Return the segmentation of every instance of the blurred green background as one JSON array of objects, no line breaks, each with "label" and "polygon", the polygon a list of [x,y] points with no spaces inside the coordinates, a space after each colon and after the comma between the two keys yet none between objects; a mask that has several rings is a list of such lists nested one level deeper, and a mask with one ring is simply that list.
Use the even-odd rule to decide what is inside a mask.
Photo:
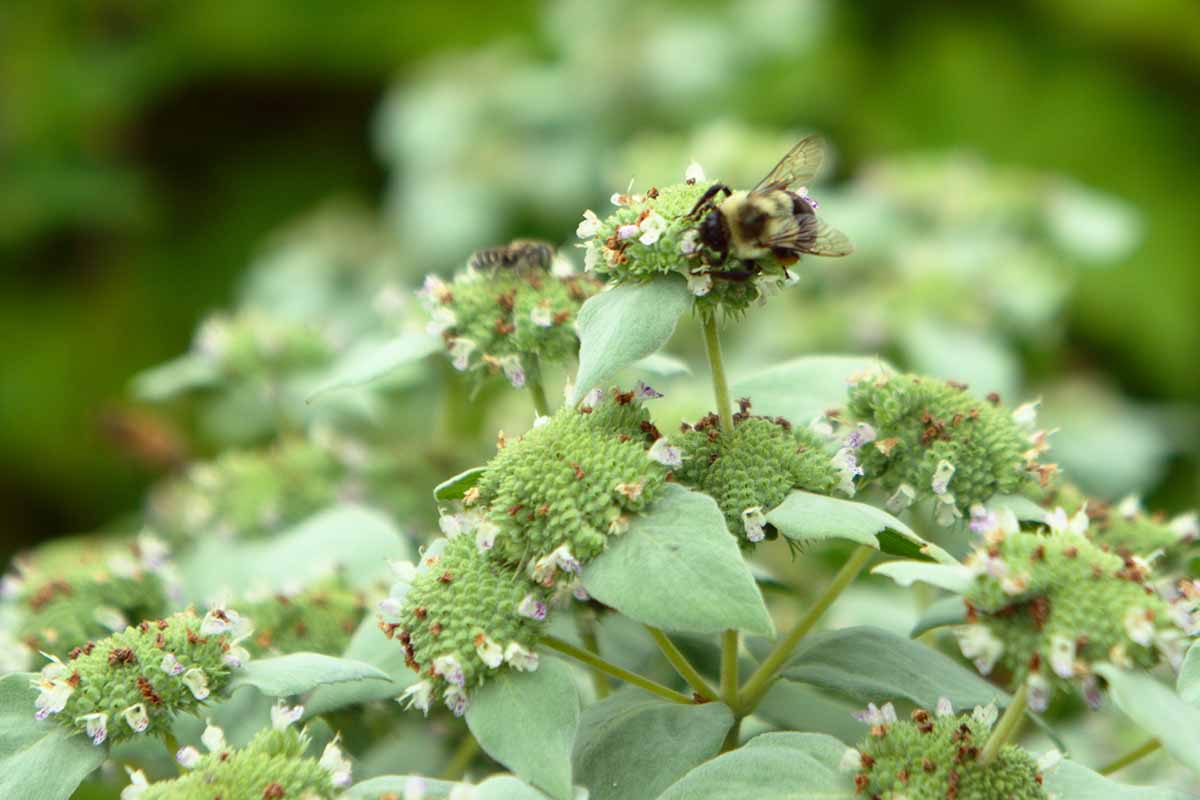
[{"label": "blurred green background", "polygon": [[[1033,0],[1005,3],[924,2],[665,4],[656,17],[642,3],[605,6],[603,31],[581,3],[209,2],[5,2],[0,17],[0,487],[7,520],[6,550],[65,532],[85,530],[133,508],[170,457],[147,458],[128,432],[149,430],[171,451],[171,430],[128,399],[129,376],[186,349],[201,316],[231,302],[236,281],[271,233],[327,202],[380,208],[419,272],[453,268],[478,241],[456,238],[455,209],[466,207],[449,172],[424,218],[420,138],[443,137],[465,95],[496,95],[496,115],[515,97],[525,109],[547,108],[534,130],[554,141],[588,140],[605,150],[637,136],[681,136],[716,118],[776,130],[821,130],[841,153],[832,179],[845,180],[873,161],[913,153],[967,151],[993,162],[1061,174],[1126,200],[1142,216],[1142,245],[1113,268],[1082,272],[1066,313],[1067,352],[1072,368],[1104,372],[1124,394],[1153,407],[1186,407],[1200,402],[1200,146],[1200,6],[1190,0]],[[566,240],[582,209],[567,201],[539,214],[510,214],[485,232],[500,240],[522,232]],[[1196,428],[1182,424],[1164,498],[1195,503]],[[533,146],[533,161],[507,164],[536,180],[541,158],[550,195],[590,166],[555,161],[556,150]],[[489,117],[463,114],[474,147],[487,148]],[[583,177],[585,202],[603,203],[600,185],[623,186]],[[412,225],[449,232],[418,244],[409,234]],[[570,102],[591,107],[599,118],[555,113]],[[484,65],[461,70],[454,64],[478,55]],[[515,59],[536,69],[510,73],[503,68]],[[737,20],[733,27],[703,24],[716,18]]]}]

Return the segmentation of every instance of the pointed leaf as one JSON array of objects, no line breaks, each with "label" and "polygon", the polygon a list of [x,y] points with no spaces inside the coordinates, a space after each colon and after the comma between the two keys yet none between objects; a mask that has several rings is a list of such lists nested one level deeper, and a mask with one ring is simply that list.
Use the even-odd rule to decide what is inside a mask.
[{"label": "pointed leaf", "polygon": [[368,341],[360,343],[342,357],[329,374],[308,396],[309,403],[327,392],[366,385],[383,379],[404,365],[418,361],[441,347],[437,339],[423,332],[410,332],[386,341]]},{"label": "pointed leaf", "polygon": [[993,702],[1002,707],[1008,704],[1008,695],[940,652],[922,644],[877,628],[863,626],[819,633],[805,638],[783,671],[783,677],[828,690],[839,696],[861,703],[906,700],[928,709],[934,708],[940,696],[948,698],[957,710],[968,709]]},{"label": "pointed leaf", "polygon": [[389,676],[375,667],[361,662],[314,653],[301,652],[270,658],[252,660],[235,672],[228,688],[230,692],[245,686],[253,686],[267,696],[284,697],[306,693],[321,685],[350,681],[389,681]]},{"label": "pointed leaf", "polygon": [[931,630],[947,626],[965,624],[967,610],[962,598],[955,596],[940,599],[931,604],[923,613],[909,635],[914,639]]},{"label": "pointed leaf", "polygon": [[450,792],[459,784],[449,781],[438,780],[417,775],[387,775],[372,778],[358,783],[347,790],[345,797],[349,800],[375,800],[390,793],[399,798],[404,797],[406,788],[413,786],[420,786],[424,792],[419,796],[426,800],[433,800],[448,797]]},{"label": "pointed leaf", "polygon": [[671,377],[681,375],[690,374],[691,370],[687,363],[681,359],[664,353],[654,353],[632,364],[630,369],[647,372],[665,377]]},{"label": "pointed leaf", "polygon": [[542,658],[538,670],[531,672],[501,671],[473,694],[466,715],[467,724],[484,751],[529,783],[541,789],[557,800],[566,800],[572,796],[572,776],[571,755],[580,719],[580,702],[577,686],[569,668],[556,658]]},{"label": "pointed leaf", "polygon": [[783,536],[802,542],[829,539],[843,539],[866,545],[890,554],[932,561],[954,561],[942,549],[922,539],[903,522],[886,512],[868,504],[802,491],[793,491],[779,506],[767,513],[766,518]]},{"label": "pointed leaf", "polygon": [[1057,800],[1195,800],[1193,795],[1162,788],[1124,785],[1110,780],[1075,762],[1065,760],[1047,772],[1044,778],[1045,789]]},{"label": "pointed leaf", "polygon": [[1200,706],[1200,643],[1193,643],[1186,655],[1177,680],[1177,691],[1184,700],[1193,705]]},{"label": "pointed leaf", "polygon": [[851,377],[866,371],[891,370],[888,364],[877,357],[859,356],[808,356],[787,362],[734,382],[731,391],[735,397],[750,397],[754,413],[769,416],[781,416],[798,425],[806,425],[829,410],[843,407],[847,401],[848,386]]},{"label": "pointed leaf", "polygon": [[138,399],[151,402],[161,402],[187,391],[214,385],[220,379],[220,373],[216,366],[207,358],[196,353],[187,353],[163,364],[144,371],[135,376],[132,383],[132,391]]},{"label": "pointed leaf", "polygon": [[763,734],[752,739],[744,747],[725,754],[696,768],[662,794],[659,800],[729,800],[733,798],[753,798],[757,800],[855,800],[857,796],[851,774],[840,769],[839,763],[847,749],[845,745],[832,737],[821,734],[785,732]]},{"label": "pointed leaf", "polygon": [[583,585],[594,598],[638,621],[670,631],[704,633],[733,629],[773,637],[775,629],[758,587],[716,503],[710,497],[670,483],[661,498],[645,512],[632,520],[628,531],[610,542],[605,552],[590,562],[583,571]]},{"label": "pointed leaf", "polygon": [[1200,773],[1200,709],[1185,702],[1173,691],[1145,672],[1122,670],[1110,664],[1100,664],[1095,667],[1096,672],[1107,680],[1110,694],[1120,709],[1140,727],[1160,740],[1167,751],[1194,772]]},{"label": "pointed leaf", "polygon": [[894,561],[876,566],[871,572],[889,577],[901,586],[907,587],[916,582],[922,582],[958,594],[964,594],[969,588],[973,580],[971,572],[965,567],[959,564],[934,564],[911,561]]},{"label": "pointed leaf", "polygon": [[732,712],[720,702],[691,706],[665,702],[638,690],[631,689],[619,692],[588,708],[583,715],[573,757],[577,782],[590,788],[590,800],[652,800],[691,769],[717,754],[733,721]]},{"label": "pointed leaf", "polygon": [[461,499],[469,489],[477,484],[486,471],[486,467],[478,466],[467,470],[437,485],[433,492],[435,501],[444,502]]},{"label": "pointed leaf", "polygon": [[13,673],[0,678],[0,798],[35,798],[39,800],[67,800],[83,780],[107,758],[107,748],[95,746],[84,736],[71,732],[55,719],[39,721],[34,718],[34,703],[38,693],[29,683],[36,675],[25,673]]},{"label": "pointed leaf", "polygon": [[681,276],[663,276],[641,284],[623,284],[588,299],[579,311],[576,325],[580,340],[580,362],[571,403],[577,402],[593,388],[609,381],[621,370],[654,353],[666,343],[673,333],[679,317],[691,307],[692,298]]},{"label": "pointed leaf", "polygon": [[406,653],[400,642],[387,638],[380,629],[374,614],[369,613],[362,621],[342,654],[343,658],[376,667],[387,676],[388,680],[373,680],[346,682],[319,687],[305,703],[305,717],[323,714],[350,705],[396,697],[406,688],[417,681],[418,677],[405,663]]},{"label": "pointed leaf", "polygon": [[986,504],[989,509],[1008,509],[1012,511],[1018,520],[1041,523],[1045,519],[1047,511],[1032,500],[1019,495],[996,495]]}]

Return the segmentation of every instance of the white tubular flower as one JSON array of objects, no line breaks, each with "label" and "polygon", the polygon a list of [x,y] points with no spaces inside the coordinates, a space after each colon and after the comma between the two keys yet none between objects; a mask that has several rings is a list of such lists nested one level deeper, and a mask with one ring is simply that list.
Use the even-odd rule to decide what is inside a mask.
[{"label": "white tubular flower", "polygon": [[1169,529],[1179,537],[1180,541],[1185,542],[1193,542],[1200,537],[1200,516],[1195,512],[1189,512],[1175,517],[1168,524]]},{"label": "white tubular flower", "polygon": [[447,800],[477,800],[478,796],[476,787],[466,784],[459,783],[452,788],[447,796]]},{"label": "white tubular flower", "polygon": [[948,461],[943,459],[937,465],[931,481],[931,487],[934,495],[939,496],[947,495],[949,486],[955,472],[955,466]]},{"label": "white tubular flower", "polygon": [[953,705],[949,698],[942,696],[938,698],[935,711],[938,717],[948,717],[954,715]]},{"label": "white tubular flower", "polygon": [[403,793],[403,800],[425,800],[427,784],[425,780],[418,776],[410,776],[405,783]]},{"label": "white tubular flower", "polygon": [[680,238],[680,252],[682,255],[689,256],[698,252],[702,246],[701,243],[698,230],[694,228],[685,232]]},{"label": "white tubular flower", "polygon": [[147,532],[142,532],[136,537],[137,551],[140,557],[142,567],[153,574],[159,572],[168,562],[170,551],[165,542]]},{"label": "white tubular flower", "polygon": [[766,518],[761,506],[755,506],[742,510],[742,517],[744,529],[748,541],[756,543],[762,541],[765,537],[765,526],[767,522]]},{"label": "white tubular flower", "polygon": [[271,708],[270,715],[273,730],[284,730],[301,719],[304,711],[303,705],[289,707],[280,700]]},{"label": "white tubular flower", "polygon": [[107,739],[107,729],[108,715],[105,713],[92,713],[78,717],[75,722],[83,722],[85,726],[85,733],[92,740],[93,744],[99,746]]},{"label": "white tubular flower", "polygon": [[1038,410],[1041,404],[1041,400],[1037,399],[1020,405],[1012,412],[1012,418],[1018,427],[1024,431],[1031,432],[1036,428]]},{"label": "white tubular flower", "polygon": [[205,700],[210,694],[207,675],[200,668],[193,668],[186,671],[182,677],[182,681],[187,687],[196,700]]},{"label": "white tubular flower", "polygon": [[474,637],[474,646],[477,654],[483,663],[490,668],[494,669],[499,667],[503,662],[503,650],[501,645],[482,632]]},{"label": "white tubular flower", "polygon": [[227,743],[222,729],[213,724],[211,720],[206,720],[206,727],[201,736],[201,742],[209,752],[217,752],[227,748]]},{"label": "white tubular flower", "polygon": [[144,704],[138,703],[125,709],[122,714],[126,722],[135,733],[143,733],[149,726],[150,721]]},{"label": "white tubular flower", "polygon": [[402,704],[405,709],[414,707],[427,715],[432,705],[433,693],[433,684],[426,679],[411,685],[397,698],[397,702]]},{"label": "white tubular flower", "polygon": [[639,380],[634,389],[636,397],[641,400],[661,399],[664,395],[647,384],[643,381]]},{"label": "white tubular flower", "polygon": [[697,162],[693,160],[688,166],[685,172],[685,182],[692,183],[701,183],[706,181],[706,175],[702,166]]},{"label": "white tubular flower", "polygon": [[432,309],[429,313],[430,319],[426,326],[426,332],[430,335],[435,337],[440,336],[446,331],[454,327],[457,323],[457,318],[453,311],[444,306],[439,306]]},{"label": "white tubular flower", "polygon": [[475,536],[477,549],[482,552],[490,550],[494,547],[495,541],[500,531],[499,526],[489,519],[483,519],[476,528]]},{"label": "white tubular flower", "polygon": [[531,576],[535,582],[545,585],[550,585],[559,569],[572,573],[577,574],[581,571],[581,563],[575,559],[567,545],[561,545],[552,552],[535,562],[531,566]]},{"label": "white tubular flower", "polygon": [[21,578],[13,574],[6,574],[0,581],[0,599],[11,600],[17,598],[24,591],[25,583]]},{"label": "white tubular flower", "polygon": [[862,755],[857,749],[851,748],[847,748],[839,762],[839,770],[846,772],[856,772],[862,768]]},{"label": "white tubular flower", "polygon": [[625,497],[629,500],[636,502],[640,497],[644,488],[643,482],[631,482],[629,483],[620,483],[616,485],[615,490],[616,493]]},{"label": "white tubular flower", "polygon": [[1135,494],[1130,494],[1123,498],[1117,505],[1116,510],[1121,517],[1127,520],[1133,519],[1142,512],[1141,498]]},{"label": "white tubular flower", "polygon": [[877,433],[874,427],[867,423],[859,423],[854,429],[847,434],[844,444],[844,446],[854,449],[859,449],[865,445],[876,440]]},{"label": "white tubular flower", "polygon": [[901,483],[893,494],[886,500],[885,505],[888,510],[894,514],[898,514],[911,506],[916,500],[916,490],[910,485],[906,483]]},{"label": "white tubular flower", "polygon": [[545,305],[538,305],[531,310],[529,315],[531,320],[537,327],[548,328],[553,325],[553,315],[549,307]]},{"label": "white tubular flower", "polygon": [[1133,642],[1144,647],[1148,647],[1152,644],[1155,633],[1155,628],[1153,620],[1153,614],[1149,609],[1141,608],[1131,608],[1126,613],[1123,620],[1124,629],[1126,633]]},{"label": "white tubular flower", "polygon": [[1050,683],[1041,675],[1035,672],[1028,675],[1026,679],[1027,693],[1027,699],[1030,709],[1036,713],[1044,712],[1049,704],[1052,692]]},{"label": "white tubular flower", "polygon": [[1085,506],[1069,518],[1063,507],[1058,507],[1052,512],[1048,512],[1044,518],[1045,524],[1050,528],[1051,532],[1056,534],[1065,533],[1083,534],[1087,531],[1089,524]]},{"label": "white tubular flower", "polygon": [[957,506],[953,495],[948,492],[939,496],[935,502],[934,509],[935,522],[944,527],[950,526],[962,517],[962,512]]},{"label": "white tubular flower", "polygon": [[223,662],[232,669],[236,669],[241,667],[251,659],[251,653],[244,647],[236,644],[232,644],[222,657]]},{"label": "white tubular flower", "polygon": [[451,357],[453,367],[460,371],[464,371],[468,369],[471,355],[476,348],[476,344],[471,340],[460,337],[455,337],[449,341],[449,353]]},{"label": "white tubular flower", "polygon": [[998,711],[997,707],[994,703],[990,703],[985,706],[976,706],[972,713],[973,720],[989,729],[994,725],[998,717]]},{"label": "white tubular flower", "polygon": [[388,621],[395,621],[400,619],[402,615],[404,603],[403,598],[390,596],[380,601],[377,605],[377,609],[382,616]]},{"label": "white tubular flower", "polygon": [[525,387],[527,376],[520,357],[516,355],[509,355],[500,360],[500,364],[503,372],[506,378],[514,388],[519,389]]},{"label": "white tubular flower", "polygon": [[129,624],[127,618],[120,610],[110,606],[98,606],[93,611],[93,618],[102,626],[110,631],[117,632],[125,629]]},{"label": "white tubular flower", "polygon": [[1003,652],[1004,644],[997,638],[983,625],[969,625],[957,630],[957,640],[963,656],[973,661],[976,668],[982,675],[989,675]]},{"label": "white tubular flower", "polygon": [[585,247],[584,262],[584,272],[593,272],[600,264],[600,250],[594,243],[590,243]]},{"label": "white tubular flower", "polygon": [[349,786],[352,780],[351,767],[351,762],[342,752],[339,746],[339,736],[335,736],[334,740],[326,745],[318,762],[320,766],[331,774],[331,781],[336,788],[345,788]]},{"label": "white tubular flower", "polygon": [[183,747],[178,750],[175,757],[178,764],[185,769],[192,769],[197,765],[202,757],[201,753],[194,747],[189,745]]},{"label": "white tubular flower", "polygon": [[713,278],[707,273],[689,273],[687,280],[687,289],[695,296],[702,297],[708,294],[713,287]]},{"label": "white tubular flower", "polygon": [[446,302],[452,297],[452,293],[448,285],[439,277],[429,273],[424,279],[422,288],[416,291],[415,294],[426,308],[431,308],[436,304],[442,304]]},{"label": "white tubular flower", "polygon": [[858,461],[856,450],[848,447],[843,447],[837,451],[831,460],[832,465],[837,469],[840,475],[839,489],[848,496],[853,496],[857,490],[853,480],[865,473]]},{"label": "white tubular flower", "polygon": [[149,788],[149,784],[145,774],[143,771],[131,768],[127,766],[125,768],[130,778],[130,784],[121,790],[120,800],[139,800]]},{"label": "white tubular flower", "polygon": [[442,677],[449,683],[456,686],[461,687],[465,685],[465,675],[461,665],[458,660],[453,654],[436,657],[433,662],[433,669],[436,674]]},{"label": "white tubular flower", "polygon": [[463,716],[468,708],[469,702],[465,691],[461,686],[451,685],[445,691],[443,697],[445,703],[448,709],[457,717]]},{"label": "white tubular flower", "polygon": [[1074,674],[1074,670],[1076,654],[1076,643],[1074,639],[1061,636],[1053,636],[1050,645],[1049,663],[1055,674],[1062,678],[1071,678]]},{"label": "white tubular flower", "polygon": [[893,704],[889,702],[878,708],[874,703],[869,703],[867,708],[862,711],[853,713],[854,717],[863,723],[874,726],[897,723],[897,718]]},{"label": "white tubular flower", "polygon": [[1050,750],[1039,756],[1036,762],[1039,772],[1045,773],[1054,770],[1063,760],[1063,754],[1057,750]]},{"label": "white tubular flower", "polygon": [[598,217],[592,210],[589,209],[584,212],[582,220],[577,227],[576,232],[578,238],[586,240],[593,237],[598,233],[602,226],[601,220]]},{"label": "white tubular flower", "polygon": [[681,449],[673,445],[664,437],[659,437],[647,451],[647,456],[652,460],[665,466],[672,467],[678,467],[682,465],[683,453]]},{"label": "white tubular flower", "polygon": [[504,660],[509,666],[518,671],[535,671],[538,666],[538,654],[516,642],[510,642],[505,649]]},{"label": "white tubular flower", "polygon": [[161,662],[161,667],[162,671],[171,676],[177,676],[181,674],[185,671],[185,667],[179,663],[174,653],[167,652],[164,656]]},{"label": "white tubular flower", "polygon": [[639,226],[641,233],[639,240],[642,244],[649,246],[655,244],[668,227],[667,221],[662,216],[655,212],[651,212],[642,221]]},{"label": "white tubular flower", "polygon": [[547,614],[547,607],[545,603],[535,597],[531,594],[525,596],[519,604],[517,610],[520,615],[535,620],[540,621],[545,619]]},{"label": "white tubular flower", "polygon": [[620,240],[629,240],[639,235],[639,227],[635,224],[626,224],[621,226],[617,230],[617,238]]},{"label": "white tubular flower", "polygon": [[35,718],[41,720],[62,711],[74,690],[69,681],[70,670],[56,657],[43,653],[51,662],[43,667],[39,677],[31,681],[31,685],[40,692],[35,701]]},{"label": "white tubular flower", "polygon": [[582,402],[582,405],[593,409],[597,407],[603,402],[604,396],[604,392],[599,388],[592,388],[585,396]]},{"label": "white tubular flower", "polygon": [[238,612],[218,604],[208,611],[202,621],[200,628],[200,635],[207,636],[238,632],[243,620]]}]

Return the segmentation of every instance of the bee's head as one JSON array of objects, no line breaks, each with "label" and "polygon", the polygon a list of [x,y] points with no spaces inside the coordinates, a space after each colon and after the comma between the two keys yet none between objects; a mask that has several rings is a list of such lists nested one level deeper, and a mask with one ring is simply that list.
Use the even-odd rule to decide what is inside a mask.
[{"label": "bee's head", "polygon": [[724,253],[728,252],[730,233],[728,224],[722,212],[717,208],[713,208],[702,219],[698,229],[700,241],[707,247],[715,252]]}]

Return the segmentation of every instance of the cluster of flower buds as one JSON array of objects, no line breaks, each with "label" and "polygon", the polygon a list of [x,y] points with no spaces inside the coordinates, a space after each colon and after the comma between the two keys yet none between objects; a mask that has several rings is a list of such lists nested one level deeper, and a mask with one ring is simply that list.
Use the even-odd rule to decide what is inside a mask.
[{"label": "cluster of flower buds", "polygon": [[1149,559],[1158,555],[1173,560],[1193,545],[1200,536],[1200,517],[1193,511],[1167,519],[1164,515],[1147,513],[1137,496],[1130,496],[1113,506],[1088,501],[1087,512],[1091,522],[1088,530],[1089,536],[1099,545],[1120,555],[1139,555]]},{"label": "cluster of flower buds", "polygon": [[368,605],[364,592],[350,587],[336,576],[302,590],[281,590],[259,600],[249,595],[239,605],[247,616],[254,621],[254,634],[244,644],[254,657],[270,654],[284,654],[303,651],[340,656],[366,613]]},{"label": "cluster of flower buds", "polygon": [[223,689],[231,673],[250,657],[240,643],[251,633],[250,622],[231,609],[215,607],[202,620],[189,611],[155,621],[146,621],[105,638],[73,649],[64,660],[48,654],[50,661],[32,682],[38,690],[34,714],[39,720],[53,716],[67,727],[87,735],[95,745],[124,741],[144,733],[159,735],[168,733],[173,716],[181,712],[194,712],[211,695]]},{"label": "cluster of flower buds", "polygon": [[150,783],[140,770],[129,770],[131,782],[122,792],[120,800],[210,800],[215,797],[228,798],[331,800],[352,783],[351,763],[343,753],[336,737],[326,745],[319,759],[307,756],[311,741],[306,730],[293,728],[304,712],[302,706],[288,707],[278,703],[271,711],[272,728],[259,731],[243,749],[228,746],[223,730],[209,722],[201,737],[204,752],[194,746],[185,746],[176,752],[176,760],[183,771],[183,776],[170,780]]},{"label": "cluster of flower buds", "polygon": [[430,316],[429,332],[442,337],[454,367],[479,378],[502,373],[512,386],[520,388],[526,384],[529,371],[542,363],[562,362],[575,355],[578,345],[574,324],[580,305],[601,288],[600,282],[591,276],[576,274],[568,269],[546,270],[538,265],[519,268],[498,268],[493,273],[468,267],[448,283],[433,275],[427,276],[423,288],[416,293]]},{"label": "cluster of flower buds", "polygon": [[751,416],[751,401],[742,398],[739,412],[733,416],[734,430],[728,435],[722,432],[718,416],[712,413],[693,424],[682,423],[679,436],[671,437],[688,456],[674,476],[680,483],[694,488],[714,498],[722,510],[731,534],[752,545],[763,540],[768,533],[765,514],[781,503],[793,489],[799,489],[826,494],[831,493],[839,484],[840,474],[832,459],[833,453],[825,439],[811,429],[793,427],[786,419]]},{"label": "cluster of flower buds", "polygon": [[847,749],[842,761],[841,768],[853,773],[857,795],[880,800],[952,799],[957,800],[1046,800],[1049,796],[1043,787],[1042,771],[1052,767],[1060,757],[1057,751],[1039,762],[1016,745],[1004,745],[991,763],[983,764],[980,757],[997,717],[997,709],[994,705],[976,707],[971,714],[956,714],[949,700],[941,698],[934,713],[918,708],[912,712],[911,719],[900,721],[890,702],[879,709],[872,704],[856,717],[871,726],[869,734],[857,749]]},{"label": "cluster of flower buds", "polygon": [[1023,532],[1011,511],[989,512],[981,508],[975,510],[972,527],[984,536],[981,545],[964,561],[975,577],[964,597],[968,623],[957,630],[960,649],[984,675],[1000,666],[1012,685],[1027,684],[1030,708],[1044,711],[1056,688],[1081,687],[1088,702],[1095,707],[1100,701],[1100,684],[1092,669],[1095,663],[1108,662],[1121,667],[1151,668],[1162,659],[1178,670],[1190,637],[1197,632],[1196,590],[1188,583],[1167,598],[1155,590],[1153,573],[1147,560],[1132,554],[1122,556],[1101,548],[1087,536],[1089,521],[1085,508],[1070,516],[1061,508],[1047,515],[1045,530]]},{"label": "cluster of flower buds", "polygon": [[232,314],[218,314],[206,319],[197,330],[192,346],[193,351],[204,359],[218,375],[230,378],[269,376],[274,377],[325,366],[334,355],[334,347],[328,336],[312,326],[286,318],[271,316],[258,309],[249,309]]},{"label": "cluster of flower buds", "polygon": [[988,502],[997,494],[1015,494],[1035,480],[1045,484],[1055,472],[1055,466],[1039,464],[1039,457],[1047,448],[1047,431],[1035,430],[1036,403],[1026,404],[1009,413],[995,393],[980,401],[961,384],[924,377],[877,371],[855,378],[850,390],[849,413],[868,426],[869,444],[858,448],[854,468],[861,471],[866,481],[878,481],[891,495],[887,505],[895,513],[922,499],[932,498],[938,523],[948,525],[963,517],[972,506]]},{"label": "cluster of flower buds", "polygon": [[75,647],[125,628],[131,620],[158,616],[166,611],[177,580],[166,544],[147,533],[134,538],[108,541],[70,539],[52,543],[15,560],[15,570],[0,581],[0,595],[13,609],[16,637],[30,656],[40,651],[62,656]]},{"label": "cluster of flower buds", "polygon": [[440,522],[446,537],[427,548],[419,565],[402,565],[400,578],[380,607],[383,630],[405,646],[409,666],[423,677],[400,699],[426,712],[438,697],[457,715],[466,711],[470,690],[480,685],[491,671],[506,668],[528,670],[536,668],[535,645],[550,604],[557,598],[586,597],[577,579],[584,563],[604,551],[608,538],[625,533],[631,518],[659,496],[671,468],[682,464],[682,452],[656,431],[640,401],[659,395],[644,384],[631,392],[593,390],[577,405],[540,420],[522,438],[503,442],[478,482]]},{"label": "cluster of flower buds", "polygon": [[201,536],[213,535],[243,538],[258,538],[268,536],[333,502],[347,485],[351,472],[348,465],[329,449],[316,442],[300,438],[289,438],[266,450],[230,451],[211,462],[193,464],[184,475],[157,488],[150,497],[149,520],[154,529],[173,541],[188,541]]},{"label": "cluster of flower buds", "polygon": [[603,220],[591,210],[586,211],[576,231],[585,249],[585,269],[618,281],[643,281],[656,276],[673,273],[683,275],[699,307],[712,308],[719,306],[734,312],[745,310],[752,302],[791,280],[785,266],[769,256],[755,261],[757,273],[751,281],[746,264],[731,258],[722,266],[716,266],[719,255],[706,252],[698,233],[699,220],[688,215],[711,184],[698,164],[692,164],[687,171],[684,182],[660,188],[652,187],[644,194],[614,194],[610,200],[617,209]]}]

